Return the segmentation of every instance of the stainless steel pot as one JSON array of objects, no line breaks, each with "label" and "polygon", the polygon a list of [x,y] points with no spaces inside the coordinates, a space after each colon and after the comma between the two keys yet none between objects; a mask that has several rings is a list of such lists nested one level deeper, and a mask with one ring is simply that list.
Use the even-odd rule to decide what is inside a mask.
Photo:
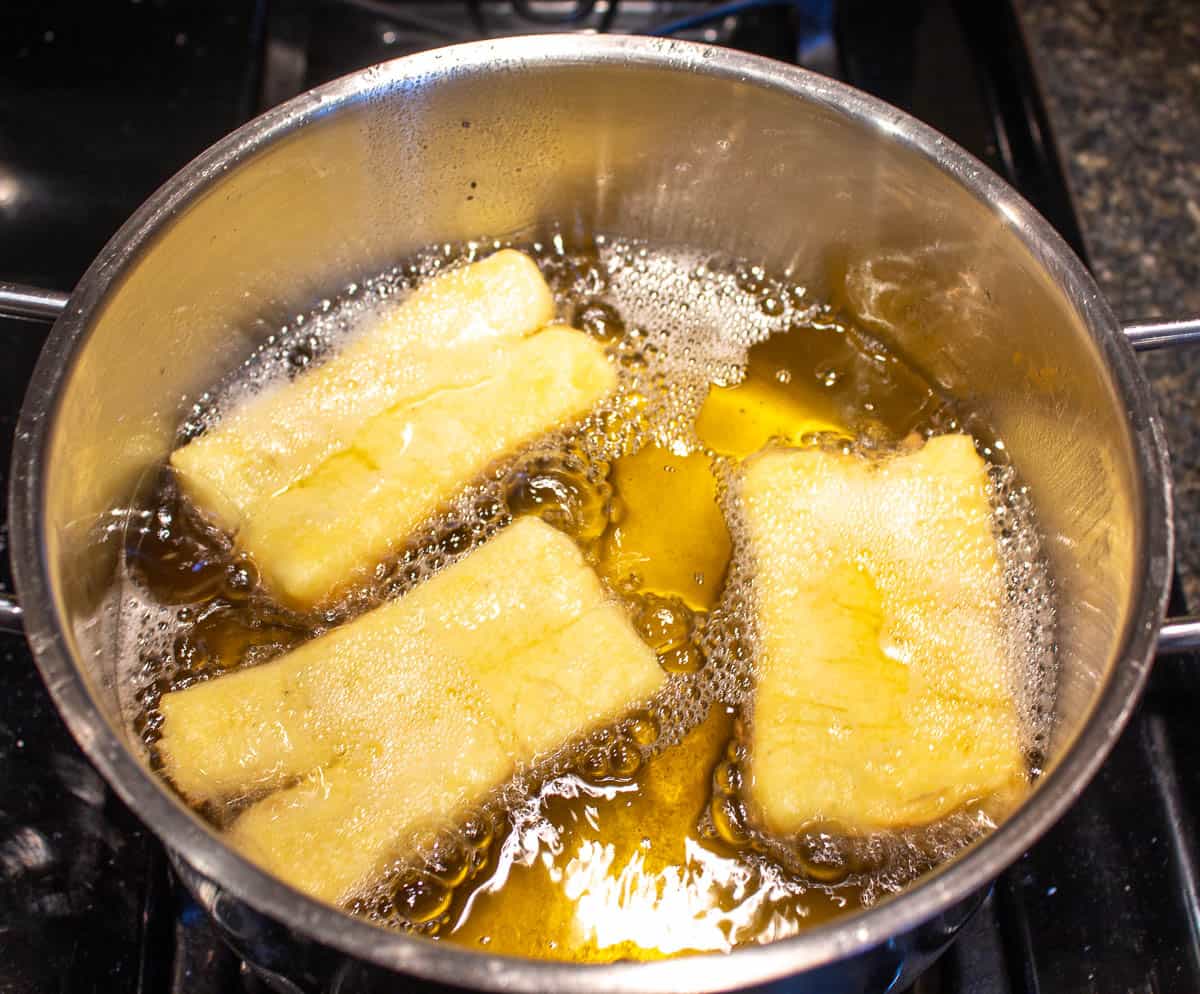
[{"label": "stainless steel pot", "polygon": [[[811,989],[881,990],[908,979],[942,948],[988,883],[1062,815],[1103,760],[1132,709],[1155,652],[1200,643],[1200,621],[1161,625],[1172,563],[1171,492],[1160,424],[1132,349],[1198,336],[1195,323],[1122,330],[1081,263],[1044,221],[1003,182],[942,136],[883,103],[817,75],[743,53],[656,39],[556,35],[485,42],[431,52],[371,68],[306,94],[253,121],[205,153],[157,192],[112,239],[67,301],[9,287],[0,298],[9,308],[58,317],[29,388],[16,437],[9,521],[25,630],[50,692],[79,743],[119,794],[168,846],[184,879],[235,943],[271,972],[344,990],[410,989],[392,971],[465,987],[551,991],[697,991],[759,985],[804,971]],[[167,451],[184,402],[240,360],[272,325],[323,294],[433,242],[522,232],[554,225],[713,248],[797,272],[823,297],[833,297],[996,427],[1035,495],[1058,593],[1061,673],[1048,769],[1023,807],[986,840],[905,892],[866,911],[770,946],[662,963],[586,967],[504,958],[383,932],[308,899],[246,861],[174,798],[132,749],[115,700],[113,649],[100,610],[118,546],[111,522]]]}]

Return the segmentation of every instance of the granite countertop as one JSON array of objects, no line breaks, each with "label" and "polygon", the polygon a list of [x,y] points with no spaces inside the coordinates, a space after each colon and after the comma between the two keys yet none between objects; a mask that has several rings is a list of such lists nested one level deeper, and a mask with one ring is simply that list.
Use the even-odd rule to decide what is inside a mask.
[{"label": "granite countertop", "polygon": [[[1200,5],[1194,0],[1019,0],[1020,10],[1096,278],[1121,319],[1200,317]],[[1200,347],[1147,354],[1142,360],[1156,392],[1171,451],[1176,489],[1177,562],[1190,610],[1200,610]]]}]

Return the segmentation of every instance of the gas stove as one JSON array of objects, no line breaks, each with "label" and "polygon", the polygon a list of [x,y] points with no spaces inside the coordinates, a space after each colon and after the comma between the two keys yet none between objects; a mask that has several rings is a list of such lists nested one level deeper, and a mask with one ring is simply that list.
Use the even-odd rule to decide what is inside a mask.
[{"label": "gas stove", "polygon": [[[68,290],[113,231],[156,186],[203,148],[253,115],[309,87],[374,62],[456,41],[534,31],[600,31],[669,34],[757,52],[834,75],[898,105],[952,137],[1018,187],[1082,255],[1082,242],[1016,16],[1008,3],[967,0],[743,0],[727,3],[656,0],[288,0],[74,4],[17,0],[0,11],[0,278]],[[981,909],[936,966],[917,981],[915,991],[991,994],[1200,990],[1200,886],[1195,818],[1200,812],[1200,730],[1193,718],[1200,682],[1195,659],[1160,659],[1143,703],[1102,772],[1059,825],[998,881]],[[0,634],[0,993],[207,994],[298,993],[294,986],[234,957],[171,876],[163,850],[95,773],[64,730],[20,637]],[[0,475],[7,469],[17,411],[46,330],[41,324],[0,318]],[[12,581],[0,555],[0,592]]]}]

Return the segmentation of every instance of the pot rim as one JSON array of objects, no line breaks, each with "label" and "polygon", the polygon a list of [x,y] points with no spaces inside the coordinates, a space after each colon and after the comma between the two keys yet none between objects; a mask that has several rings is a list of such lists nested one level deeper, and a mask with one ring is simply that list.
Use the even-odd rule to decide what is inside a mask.
[{"label": "pot rim", "polygon": [[[11,475],[10,512],[13,567],[31,649],[51,696],[80,746],[124,802],[196,871],[254,909],[329,947],[373,964],[437,981],[492,990],[663,992],[720,990],[762,983],[862,953],[948,909],[1000,875],[1064,813],[1100,766],[1130,716],[1148,672],[1169,589],[1173,547],[1171,486],[1166,448],[1149,387],[1118,323],[1084,265],[1046,221],[1002,179],[944,136],[904,112],[844,84],[782,62],[718,47],[662,38],[559,34],[480,41],[425,52],[373,66],[304,93],[254,119],[209,148],[164,184],[114,235],[84,275],[48,338],[28,388],[16,432]],[[591,65],[628,65],[712,75],[813,102],[891,138],[935,163],[1004,219],[1076,305],[1125,402],[1137,469],[1141,551],[1136,603],[1115,664],[1080,732],[1022,807],[979,844],[881,904],[770,944],[659,962],[582,965],[488,954],[380,929],[307,897],[259,868],[223,842],[139,762],[93,699],[64,638],[65,625],[50,581],[43,505],[47,451],[58,416],[57,396],[109,291],[160,229],[239,163],[326,113],[466,72]]]}]

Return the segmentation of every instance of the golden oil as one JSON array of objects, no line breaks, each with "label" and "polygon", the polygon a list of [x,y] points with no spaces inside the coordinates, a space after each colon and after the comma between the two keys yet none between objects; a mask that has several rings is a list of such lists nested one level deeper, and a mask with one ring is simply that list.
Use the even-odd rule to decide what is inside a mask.
[{"label": "golden oil", "polygon": [[[721,507],[724,482],[737,462],[768,444],[896,445],[908,435],[956,428],[962,416],[921,377],[843,315],[810,300],[802,285],[746,264],[718,264],[697,253],[660,253],[639,245],[600,239],[575,252],[554,244],[527,244],[555,291],[561,317],[603,341],[622,374],[622,392],[609,410],[496,466],[376,571],[374,582],[320,616],[299,616],[273,603],[257,585],[254,567],[182,502],[165,472],[155,504],[130,516],[126,580],[145,595],[137,610],[139,668],[129,690],[131,721],[153,756],[161,693],[267,660],[382,600],[399,595],[518,516],[535,514],[574,537],[614,593],[626,602],[637,631],[657,653],[670,685],[658,707],[593,733],[495,797],[463,825],[450,826],[420,861],[400,866],[348,908],[371,921],[498,953],[591,962],[654,958],[777,940],[894,891],[978,834],[981,825],[970,811],[938,836],[852,844],[817,829],[783,847],[755,833],[742,804],[741,706],[749,689],[752,638],[726,594],[737,586],[735,545]],[[197,433],[240,395],[303,368],[337,346],[372,300],[398,296],[430,273],[480,250],[438,252],[367,281],[274,335],[232,380],[194,408],[180,436]],[[219,826],[237,816],[234,807],[204,813]]]}]

